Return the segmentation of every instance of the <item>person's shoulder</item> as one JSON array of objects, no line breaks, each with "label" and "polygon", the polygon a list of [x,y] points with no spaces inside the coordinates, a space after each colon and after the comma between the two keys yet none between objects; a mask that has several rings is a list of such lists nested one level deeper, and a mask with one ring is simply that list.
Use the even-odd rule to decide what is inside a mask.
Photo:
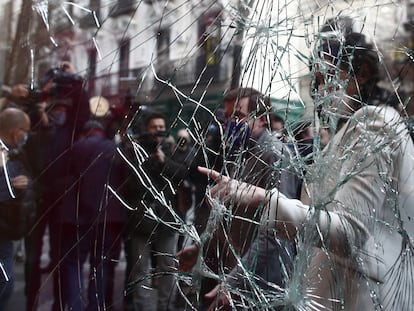
[{"label": "person's shoulder", "polygon": [[394,108],[390,106],[386,105],[380,105],[376,106],[372,105],[368,105],[363,107],[355,112],[354,117],[358,119],[382,119],[389,122],[392,121],[397,122],[400,120],[400,116],[397,110]]},{"label": "person's shoulder", "polygon": [[85,139],[84,144],[86,148],[95,148],[100,151],[107,150],[114,150],[116,149],[116,145],[114,141],[110,139],[103,135],[98,134],[96,135],[91,135]]},{"label": "person's shoulder", "polygon": [[276,146],[282,146],[283,144],[283,143],[276,134],[269,132],[271,131],[265,130],[260,136],[257,140],[257,143],[260,145],[272,144]]},{"label": "person's shoulder", "polygon": [[[292,156],[289,150],[288,151],[289,147],[276,136],[268,131],[266,131],[256,140],[256,147],[252,149],[254,153],[259,154],[262,159],[269,159],[280,158],[287,155]],[[267,161],[269,160],[264,160]]]},{"label": "person's shoulder", "polygon": [[390,106],[385,105],[381,105],[377,106],[367,105],[356,111],[353,117],[359,124],[365,124],[365,129],[368,130],[376,131],[380,130],[385,131],[400,129],[404,128],[404,122],[397,110]]},{"label": "person's shoulder", "polygon": [[383,144],[399,145],[404,141],[411,141],[406,122],[400,115],[398,111],[392,107],[387,105],[381,105],[377,106],[366,106],[360,109],[354,114],[355,126],[349,128],[347,132],[351,131],[357,135],[370,135],[370,140]]}]

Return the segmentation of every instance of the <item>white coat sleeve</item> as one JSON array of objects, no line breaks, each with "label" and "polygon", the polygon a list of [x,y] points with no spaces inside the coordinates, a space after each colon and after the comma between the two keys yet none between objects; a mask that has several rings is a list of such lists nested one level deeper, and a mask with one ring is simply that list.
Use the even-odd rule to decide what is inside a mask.
[{"label": "white coat sleeve", "polygon": [[329,237],[332,249],[338,247],[337,251],[340,253],[345,249],[343,244],[349,242],[350,236],[354,231],[353,227],[363,227],[362,223],[354,224],[353,222],[358,220],[350,221],[345,216],[335,212],[330,212],[326,210],[319,210],[317,211],[298,200],[289,199],[276,189],[274,189],[269,202],[263,211],[261,222],[261,230],[276,230],[279,236],[292,240],[296,234],[297,230],[309,219],[313,217],[317,217],[313,222],[317,224],[319,232],[325,237]]}]

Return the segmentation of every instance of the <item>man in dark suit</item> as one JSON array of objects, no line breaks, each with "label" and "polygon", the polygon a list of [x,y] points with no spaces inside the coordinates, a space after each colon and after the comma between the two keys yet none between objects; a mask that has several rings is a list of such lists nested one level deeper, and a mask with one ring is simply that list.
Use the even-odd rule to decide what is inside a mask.
[{"label": "man in dark suit", "polygon": [[25,215],[24,210],[27,204],[33,204],[33,196],[29,196],[33,191],[30,186],[27,170],[23,162],[17,155],[26,141],[28,133],[30,129],[30,120],[27,114],[21,110],[16,108],[7,108],[0,113],[0,272],[0,310],[5,310],[8,302],[13,290],[14,280],[14,259],[13,240],[17,240],[23,237],[28,228],[24,227],[25,219]]},{"label": "man in dark suit", "polygon": [[[73,186],[63,201],[62,216],[62,244],[62,262],[60,266],[61,288],[63,304],[72,310],[96,310],[103,310],[112,305],[112,301],[114,274],[116,263],[120,256],[122,231],[126,217],[125,210],[113,193],[120,191],[123,180],[123,174],[122,161],[117,155],[115,143],[106,137],[104,127],[98,121],[89,121],[85,124],[84,133],[85,137],[74,144],[71,154],[71,171],[73,182]],[[87,299],[87,303],[81,298],[86,296],[83,292],[83,266],[89,254],[91,267]]]}]

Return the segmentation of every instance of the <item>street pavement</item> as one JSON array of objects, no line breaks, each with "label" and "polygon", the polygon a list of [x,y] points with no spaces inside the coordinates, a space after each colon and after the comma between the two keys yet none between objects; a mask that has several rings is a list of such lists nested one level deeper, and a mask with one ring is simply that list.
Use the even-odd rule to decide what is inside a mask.
[{"label": "street pavement", "polygon": [[[5,311],[25,311],[26,297],[24,291],[25,284],[24,275],[24,263],[21,261],[16,261],[15,266],[15,282],[13,294]],[[123,251],[121,254],[120,260],[116,268],[115,277],[113,306],[107,309],[109,311],[124,311],[124,295],[123,297],[126,263],[125,255]],[[40,291],[39,304],[37,311],[51,311],[53,300],[53,280],[51,272],[42,275],[42,283]],[[49,240],[48,233],[46,233],[43,239],[43,247],[41,261],[41,266],[46,267],[49,262]],[[86,263],[84,269],[84,283],[87,288],[89,272],[88,263]],[[156,287],[155,289],[151,289],[151,297],[149,303],[156,301],[157,293]],[[191,224],[193,217],[192,209],[187,215],[189,224],[190,222]],[[188,246],[192,242],[186,239],[183,246]],[[153,303],[151,311],[156,311],[155,303]],[[185,310],[185,307],[177,307],[177,310]]]},{"label": "street pavement", "polygon": [[[18,261],[15,265],[15,285],[13,294],[10,300],[6,311],[25,311],[25,307],[26,299],[24,291],[25,284],[24,279],[24,263]],[[108,309],[114,311],[123,311],[123,300],[124,278],[126,263],[123,255],[120,262],[117,266],[115,275],[114,298],[114,305]],[[47,273],[42,275],[42,284],[40,292],[38,311],[50,311],[53,303],[52,286],[53,279],[51,273]],[[42,266],[47,266],[47,256],[42,256]],[[87,264],[85,267],[85,283],[87,286],[88,269]]]}]

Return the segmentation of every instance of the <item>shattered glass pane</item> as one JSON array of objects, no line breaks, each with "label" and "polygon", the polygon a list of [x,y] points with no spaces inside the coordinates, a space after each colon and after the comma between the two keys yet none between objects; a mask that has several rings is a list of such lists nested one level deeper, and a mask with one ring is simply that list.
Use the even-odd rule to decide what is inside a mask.
[{"label": "shattered glass pane", "polygon": [[[414,65],[414,2],[410,0],[318,0],[91,0],[87,1],[3,0],[0,62],[3,97],[0,103],[0,128],[1,156],[0,169],[0,310],[336,310],[412,310],[413,303],[413,165]],[[30,131],[14,116],[23,110],[30,118]],[[8,207],[16,202],[21,207],[17,214]]]}]

